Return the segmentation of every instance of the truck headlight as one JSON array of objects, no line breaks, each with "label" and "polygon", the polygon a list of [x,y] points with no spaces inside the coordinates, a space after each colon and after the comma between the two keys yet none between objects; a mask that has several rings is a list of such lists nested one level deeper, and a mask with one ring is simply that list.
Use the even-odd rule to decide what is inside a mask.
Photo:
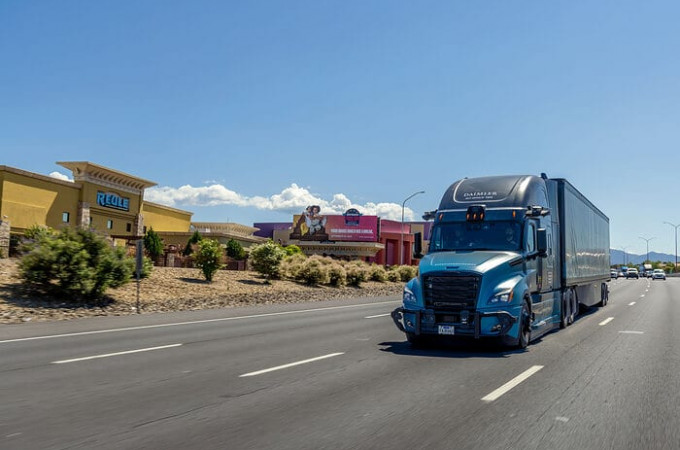
[{"label": "truck headlight", "polygon": [[404,288],[403,295],[403,302],[406,303],[417,303],[417,301],[416,297],[413,292],[409,289],[408,288]]},{"label": "truck headlight", "polygon": [[510,292],[501,292],[496,294],[491,298],[490,303],[509,303],[512,301],[513,297],[513,291],[508,291]]}]

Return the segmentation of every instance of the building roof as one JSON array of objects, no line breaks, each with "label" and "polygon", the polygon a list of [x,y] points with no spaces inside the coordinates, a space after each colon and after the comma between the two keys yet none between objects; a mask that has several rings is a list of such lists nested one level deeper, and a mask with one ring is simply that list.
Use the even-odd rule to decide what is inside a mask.
[{"label": "building roof", "polygon": [[72,171],[75,182],[87,181],[135,191],[142,191],[143,189],[157,185],[157,183],[147,180],[122,172],[96,164],[86,161],[62,161],[56,163]]}]

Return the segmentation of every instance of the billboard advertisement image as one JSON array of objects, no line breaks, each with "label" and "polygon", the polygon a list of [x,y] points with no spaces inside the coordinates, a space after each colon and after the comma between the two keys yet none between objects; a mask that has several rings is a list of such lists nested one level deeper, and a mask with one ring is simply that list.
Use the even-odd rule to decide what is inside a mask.
[{"label": "billboard advertisement image", "polygon": [[347,241],[378,242],[378,216],[364,216],[355,209],[350,209],[341,215],[322,215],[318,205],[308,206],[302,214],[293,216],[293,231],[290,235],[290,239],[313,241]]}]

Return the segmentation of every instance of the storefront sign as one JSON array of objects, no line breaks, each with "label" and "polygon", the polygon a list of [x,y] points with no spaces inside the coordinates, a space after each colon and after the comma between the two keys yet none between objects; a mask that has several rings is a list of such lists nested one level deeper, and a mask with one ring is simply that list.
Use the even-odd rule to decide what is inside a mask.
[{"label": "storefront sign", "polygon": [[121,210],[125,211],[129,211],[129,198],[125,198],[118,195],[114,193],[106,193],[99,191],[97,193],[96,201],[99,206]]}]

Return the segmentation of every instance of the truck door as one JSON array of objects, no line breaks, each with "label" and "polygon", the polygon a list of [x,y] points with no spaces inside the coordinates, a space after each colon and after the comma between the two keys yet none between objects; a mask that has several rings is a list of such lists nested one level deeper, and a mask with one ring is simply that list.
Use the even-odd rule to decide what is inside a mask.
[{"label": "truck door", "polygon": [[[535,317],[534,324],[539,324],[546,320],[551,308],[547,308],[546,300],[548,300],[548,296],[543,293],[547,291],[547,281],[544,277],[544,258],[537,257],[527,261],[527,270],[528,276],[527,280],[532,300],[532,311]],[[525,249],[528,255],[536,251],[536,231],[539,223],[535,220],[530,220],[527,222],[526,233]]]}]

